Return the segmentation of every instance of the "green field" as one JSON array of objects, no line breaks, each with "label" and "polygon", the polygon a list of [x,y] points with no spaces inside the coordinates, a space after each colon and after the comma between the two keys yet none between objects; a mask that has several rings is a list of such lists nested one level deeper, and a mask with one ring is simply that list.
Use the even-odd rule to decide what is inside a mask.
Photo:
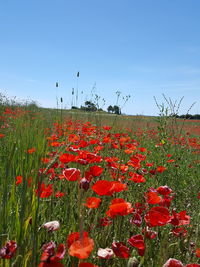
[{"label": "green field", "polygon": [[[58,266],[81,267],[104,266],[119,267],[128,266],[161,267],[171,258],[178,260],[181,265],[164,265],[167,266],[200,266],[200,125],[200,121],[178,119],[168,116],[155,117],[116,115],[103,112],[93,112],[57,110],[22,107],[10,107],[2,106],[0,114],[0,218],[0,266],[20,266]],[[187,265],[195,262],[199,265]]]}]

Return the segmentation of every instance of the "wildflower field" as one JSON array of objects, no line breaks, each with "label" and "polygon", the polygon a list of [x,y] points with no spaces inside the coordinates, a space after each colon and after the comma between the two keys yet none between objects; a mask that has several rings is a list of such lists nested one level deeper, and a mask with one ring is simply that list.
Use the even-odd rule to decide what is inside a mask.
[{"label": "wildflower field", "polygon": [[66,266],[73,267],[121,267],[125,266],[134,267],[138,266],[151,267],[196,267],[200,265],[200,121],[190,121],[163,116],[155,118],[136,116],[120,116],[95,112],[74,113],[60,110],[47,110],[43,109],[29,110],[25,107],[1,107],[0,118],[0,266],[6,267],[10,266],[25,267],[23,266],[56,267]]}]

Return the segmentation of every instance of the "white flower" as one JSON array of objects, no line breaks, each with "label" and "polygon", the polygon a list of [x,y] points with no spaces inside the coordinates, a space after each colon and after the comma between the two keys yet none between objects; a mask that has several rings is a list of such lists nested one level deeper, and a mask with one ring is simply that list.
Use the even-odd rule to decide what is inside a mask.
[{"label": "white flower", "polygon": [[42,227],[46,228],[47,229],[49,230],[47,231],[54,231],[59,229],[60,227],[60,223],[57,221],[51,221],[49,222],[48,222],[42,225]]},{"label": "white flower", "polygon": [[113,257],[114,253],[112,249],[108,248],[102,249],[104,248],[99,248],[97,254],[100,258],[107,259],[111,259],[109,258]]}]

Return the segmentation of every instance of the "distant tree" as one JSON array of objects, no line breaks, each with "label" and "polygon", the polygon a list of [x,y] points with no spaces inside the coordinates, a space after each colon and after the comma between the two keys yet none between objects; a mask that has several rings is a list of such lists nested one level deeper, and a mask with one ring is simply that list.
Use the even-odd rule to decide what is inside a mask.
[{"label": "distant tree", "polygon": [[113,110],[115,114],[120,115],[121,113],[121,111],[119,107],[120,106],[114,105]]},{"label": "distant tree", "polygon": [[86,101],[85,103],[85,107],[81,106],[81,109],[88,111],[96,111],[97,109],[96,105],[91,101]]},{"label": "distant tree", "polygon": [[111,111],[113,114],[114,109],[113,111],[113,106],[109,105],[107,109],[107,110],[110,114]]}]

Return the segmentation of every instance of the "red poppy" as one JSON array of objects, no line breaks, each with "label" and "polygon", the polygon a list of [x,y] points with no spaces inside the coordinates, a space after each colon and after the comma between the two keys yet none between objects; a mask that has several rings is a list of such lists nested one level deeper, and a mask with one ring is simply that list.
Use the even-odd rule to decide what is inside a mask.
[{"label": "red poppy", "polygon": [[21,184],[23,179],[22,176],[18,176],[17,175],[15,184],[17,185]]},{"label": "red poppy", "polygon": [[98,267],[98,266],[91,263],[83,262],[81,263],[79,263],[78,267]]},{"label": "red poppy", "polygon": [[140,160],[141,162],[141,160],[134,156],[133,155],[130,159],[130,162],[129,160],[127,164],[135,168],[136,169],[142,168],[141,167]]},{"label": "red poppy", "polygon": [[120,258],[129,258],[130,256],[130,251],[129,253],[130,249],[122,242],[113,242],[112,245],[112,249],[116,256]]},{"label": "red poppy", "polygon": [[88,197],[85,204],[83,204],[89,208],[93,208],[94,209],[98,208],[101,202],[101,199],[96,197]]},{"label": "red poppy", "polygon": [[147,149],[143,147],[139,147],[138,150],[141,152],[146,152],[147,150]]},{"label": "red poppy", "polygon": [[37,193],[40,197],[41,198],[46,198],[52,195],[53,191],[53,184],[50,184],[46,186],[44,183],[42,183],[38,186],[40,187],[36,190],[36,195]]},{"label": "red poppy", "polygon": [[58,198],[60,198],[64,196],[66,194],[64,192],[58,191],[55,193],[55,197]]},{"label": "red poppy", "polygon": [[35,148],[31,148],[30,149],[29,148],[27,152],[29,153],[27,154],[32,154],[37,150]]},{"label": "red poppy", "polygon": [[170,218],[169,210],[165,207],[157,206],[159,207],[154,207],[152,208],[146,213],[145,218],[146,223],[151,227],[167,225],[166,224],[171,221],[170,220],[171,216]]},{"label": "red poppy", "polygon": [[127,190],[127,188],[126,184],[120,183],[122,182],[115,181],[99,180],[92,186],[92,190],[98,194],[99,195],[105,195],[109,196],[113,194],[113,193],[120,192],[126,190]]},{"label": "red poppy", "polygon": [[123,191],[128,190],[127,185],[122,183],[118,181],[113,181],[111,182],[113,186],[113,189],[114,193],[120,192]]},{"label": "red poppy", "polygon": [[187,230],[183,227],[176,227],[178,228],[174,228],[172,232],[174,235],[178,237],[185,236],[187,235]]},{"label": "red poppy", "polygon": [[0,249],[0,258],[5,259],[9,259],[13,257],[16,252],[17,248],[17,243],[15,241],[11,240],[12,241],[8,241],[3,248]]},{"label": "red poppy", "polygon": [[117,199],[117,201],[115,201],[115,198],[111,203],[110,207],[109,205],[109,210],[106,212],[107,216],[112,217],[112,218],[116,216],[117,215],[118,215],[122,216],[127,215],[134,211],[133,210],[131,203],[127,202],[123,199]]},{"label": "red poppy", "polygon": [[0,133],[0,138],[2,138],[6,135],[5,134]]},{"label": "red poppy", "polygon": [[185,265],[185,267],[200,267],[200,264],[192,263],[190,264]]},{"label": "red poppy", "polygon": [[186,225],[190,223],[190,216],[188,215],[186,215],[186,211],[185,210],[178,213],[177,214],[174,210],[172,211],[173,217],[172,215],[170,223],[175,226],[177,226]]},{"label": "red poppy", "polygon": [[148,204],[157,204],[161,202],[162,201],[162,197],[159,196],[155,189],[151,188],[150,187],[149,192],[145,193],[146,200]]},{"label": "red poppy", "polygon": [[143,229],[142,233],[144,233],[145,237],[145,238],[150,239],[155,239],[157,236],[157,232],[156,232],[152,230],[147,227]]},{"label": "red poppy", "polygon": [[99,222],[99,226],[107,226],[111,224],[112,224],[112,220],[111,219],[107,217],[104,217],[100,219]]},{"label": "red poppy", "polygon": [[50,146],[55,147],[59,147],[63,144],[61,143],[56,141],[51,143],[50,142]]},{"label": "red poppy", "polygon": [[162,173],[166,170],[166,167],[162,166],[158,166],[156,169],[157,172]]},{"label": "red poppy", "polygon": [[145,245],[143,236],[138,234],[139,235],[135,235],[128,239],[128,243],[132,246],[137,248],[138,250],[139,255],[142,256],[144,255],[145,251]]},{"label": "red poppy", "polygon": [[92,187],[92,190],[98,194],[99,195],[105,195],[109,196],[113,194],[113,186],[111,182],[106,180],[99,180],[101,181],[97,181]]},{"label": "red poppy", "polygon": [[64,245],[62,244],[59,245],[57,249],[57,252],[55,252],[56,244],[52,241],[44,245],[43,246],[42,248],[43,252],[40,261],[41,261],[38,267],[63,267],[65,266],[61,263],[60,262],[64,257],[66,250]]},{"label": "red poppy", "polygon": [[200,248],[196,248],[196,255],[199,259],[200,257]]},{"label": "red poppy", "polygon": [[69,134],[68,139],[69,142],[74,143],[80,140],[80,136],[79,136],[75,134]]},{"label": "red poppy", "polygon": [[95,165],[93,166],[91,166],[89,170],[89,172],[90,172],[92,176],[97,177],[101,175],[104,169],[102,167]]},{"label": "red poppy", "polygon": [[108,131],[109,130],[111,129],[111,126],[105,125],[104,124],[103,129]]},{"label": "red poppy", "polygon": [[168,260],[163,266],[164,267],[184,267],[184,266],[181,261],[180,261],[176,259],[171,258],[169,259]]},{"label": "red poppy", "polygon": [[72,256],[76,257],[80,259],[84,259],[88,258],[94,247],[94,243],[93,239],[92,239],[88,237],[81,237],[80,239],[72,243],[72,244],[69,249],[69,254]]},{"label": "red poppy", "polygon": [[[72,244],[74,242],[80,239],[80,232],[74,232],[70,234],[69,234],[66,241],[67,243],[67,247],[69,248]],[[83,237],[88,237],[88,232],[85,232],[85,230],[82,234]]]},{"label": "red poppy", "polygon": [[72,154],[65,153],[63,154],[59,157],[59,160],[63,163],[75,162],[77,157],[76,156]]},{"label": "red poppy", "polygon": [[133,173],[131,171],[131,178],[129,180],[134,182],[137,183],[142,183],[146,182],[146,178],[145,180],[144,176],[140,175],[141,174]]},{"label": "red poppy", "polygon": [[169,195],[172,191],[171,187],[170,189],[166,184],[165,186],[161,186],[156,189],[158,193],[164,196]]},{"label": "red poppy", "polygon": [[69,181],[75,181],[80,179],[81,175],[81,173],[79,169],[73,168],[67,168],[69,169],[64,169],[63,172],[64,177]]}]

